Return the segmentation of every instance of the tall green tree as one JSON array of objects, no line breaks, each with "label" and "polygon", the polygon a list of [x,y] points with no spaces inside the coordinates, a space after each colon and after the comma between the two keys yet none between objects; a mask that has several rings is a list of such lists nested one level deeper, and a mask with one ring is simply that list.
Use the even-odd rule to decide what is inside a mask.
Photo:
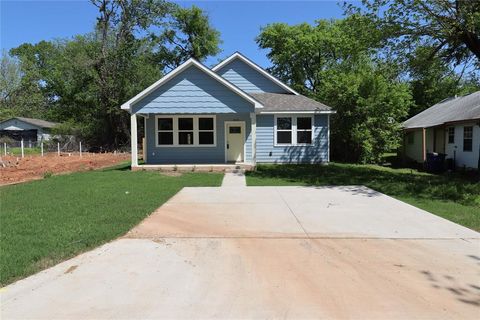
[{"label": "tall green tree", "polygon": [[194,6],[187,8],[178,7],[172,11],[172,18],[165,31],[158,35],[153,34],[152,39],[158,43],[158,52],[156,56],[160,62],[173,69],[180,65],[183,62],[190,58],[194,58],[201,61],[206,57],[215,55],[220,52],[220,33],[210,25],[208,16],[198,7]]},{"label": "tall green tree", "polygon": [[[201,59],[218,52],[219,33],[210,26],[206,15],[199,8],[180,8],[175,4],[160,0],[91,0],[98,9],[98,16],[94,31],[88,34],[75,36],[74,38],[33,44],[25,44],[10,51],[12,56],[19,61],[22,77],[21,82],[36,87],[43,101],[32,103],[43,108],[40,117],[71,124],[77,127],[75,132],[80,132],[84,141],[92,146],[111,148],[128,144],[129,136],[129,118],[127,113],[119,108],[121,104],[161,77],[172,65],[180,63],[191,57]],[[191,51],[180,51],[166,38],[161,36],[168,31],[175,33],[175,39],[185,39],[180,42],[182,48],[191,48]],[[165,54],[164,46],[181,56]]]},{"label": "tall green tree", "polygon": [[397,68],[383,61],[378,51],[382,44],[382,33],[369,18],[355,15],[341,20],[318,20],[315,25],[303,24],[298,25],[272,24],[262,29],[257,41],[260,47],[268,50],[268,55],[273,65],[269,70],[302,93],[332,106],[337,112],[332,118],[331,135],[332,158],[336,160],[360,162],[379,162],[384,152],[396,149],[400,143],[400,124],[405,117],[412,102],[409,86],[399,81]]},{"label": "tall green tree", "polygon": [[461,65],[473,63],[476,67],[480,69],[480,1],[476,0],[362,0],[362,6],[350,3],[345,5],[346,11],[350,13],[361,13],[371,18],[385,32],[390,46],[400,59],[420,46],[429,49],[429,57],[439,57],[448,64]]}]

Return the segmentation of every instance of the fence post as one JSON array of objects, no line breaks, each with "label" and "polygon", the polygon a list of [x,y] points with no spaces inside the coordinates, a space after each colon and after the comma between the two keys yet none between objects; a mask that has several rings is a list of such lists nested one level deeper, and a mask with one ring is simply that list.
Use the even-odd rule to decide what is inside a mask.
[{"label": "fence post", "polygon": [[80,157],[82,157],[82,144],[80,140],[79,145]]},{"label": "fence post", "polygon": [[44,150],[43,139],[41,142],[41,155],[43,158],[44,154]]},{"label": "fence post", "polygon": [[24,141],[22,137],[21,142],[21,157],[24,158]]},{"label": "fence post", "polygon": [[59,157],[60,155],[60,144],[61,143],[57,142],[57,153]]},{"label": "fence post", "polygon": [[4,155],[7,156],[7,144],[8,143],[4,142]]}]

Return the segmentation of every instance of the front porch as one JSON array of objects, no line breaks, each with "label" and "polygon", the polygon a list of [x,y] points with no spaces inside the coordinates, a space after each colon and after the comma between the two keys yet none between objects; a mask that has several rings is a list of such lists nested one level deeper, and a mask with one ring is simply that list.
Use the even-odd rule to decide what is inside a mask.
[{"label": "front porch", "polygon": [[[180,114],[131,114],[132,169],[137,170],[186,171],[225,171],[239,169],[249,170],[255,166],[256,124],[256,113]],[[138,163],[138,141],[142,141],[143,165]],[[143,122],[143,138],[138,139],[136,134],[138,122]]]}]

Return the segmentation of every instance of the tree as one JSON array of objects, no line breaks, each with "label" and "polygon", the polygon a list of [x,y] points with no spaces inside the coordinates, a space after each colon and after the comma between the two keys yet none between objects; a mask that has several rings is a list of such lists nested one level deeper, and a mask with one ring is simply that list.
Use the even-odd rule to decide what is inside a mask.
[{"label": "tree", "polygon": [[446,98],[470,93],[480,89],[480,83],[474,72],[466,73],[465,68],[458,74],[437,56],[431,58],[431,48],[427,47],[417,47],[413,54],[409,58],[407,66],[406,66],[409,73],[409,77],[408,82],[411,88],[413,98],[415,102],[409,112],[410,117],[428,108]]},{"label": "tree", "polygon": [[[198,9],[181,9],[182,14],[178,14],[179,6],[160,0],[91,0],[98,9],[99,13],[94,32],[84,35],[78,35],[73,38],[54,41],[42,41],[36,44],[24,44],[10,51],[13,57],[19,61],[22,76],[21,84],[31,92],[37,92],[41,100],[32,99],[30,108],[24,108],[32,117],[34,107],[41,111],[39,117],[66,123],[82,136],[82,140],[91,146],[107,148],[113,148],[128,144],[129,136],[129,117],[127,112],[120,110],[120,105],[160,78],[170,66],[194,56],[199,59],[218,52],[218,33],[209,25],[207,17]],[[193,49],[180,55],[182,57],[162,55],[162,48],[166,46],[178,53],[174,46],[164,38],[158,36],[168,30],[173,30],[177,38],[186,39],[182,46]],[[202,47],[205,39],[213,39]],[[188,14],[192,10],[196,14]]]},{"label": "tree", "polygon": [[[42,83],[34,66],[28,61],[23,62],[16,59],[7,53],[3,51],[1,63],[0,88],[1,95],[0,100],[0,117],[2,119],[14,116],[30,116],[32,117],[39,116],[45,111],[45,100],[42,93]],[[29,76],[24,75],[28,72]]]},{"label": "tree", "polygon": [[355,15],[341,20],[318,20],[314,26],[304,23],[299,25],[273,24],[263,28],[256,40],[260,47],[269,50],[268,55],[273,64],[270,71],[299,91],[332,107],[338,112],[332,117],[331,134],[332,158],[343,161],[364,162],[379,162],[384,152],[395,150],[400,145],[400,124],[405,117],[412,102],[408,85],[400,82],[396,68],[382,60],[377,51],[382,43],[381,31],[366,17]]},{"label": "tree", "polygon": [[152,35],[152,38],[159,43],[159,48],[157,56],[159,61],[161,61],[172,70],[191,57],[201,61],[208,56],[215,55],[220,52],[219,46],[221,42],[220,39],[220,33],[211,26],[209,22],[208,17],[200,8],[193,6],[190,8],[183,8],[179,7],[174,10],[172,14],[172,18],[166,30],[160,35]]},{"label": "tree", "polygon": [[352,4],[344,5],[347,13],[361,13],[371,18],[384,31],[390,46],[399,58],[403,57],[414,51],[420,46],[429,49],[429,58],[440,57],[445,63],[457,65],[461,64],[467,65],[472,61],[478,69],[480,65],[480,1],[474,0],[362,0],[363,7],[359,7]]}]

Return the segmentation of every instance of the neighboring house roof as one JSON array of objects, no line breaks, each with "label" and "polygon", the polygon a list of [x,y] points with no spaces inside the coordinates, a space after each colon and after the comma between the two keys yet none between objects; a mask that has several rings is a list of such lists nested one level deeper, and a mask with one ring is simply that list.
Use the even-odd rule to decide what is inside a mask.
[{"label": "neighboring house roof", "polygon": [[445,99],[411,118],[405,121],[403,125],[405,129],[424,128],[436,126],[451,122],[474,120],[480,119],[480,90],[471,94],[459,97]]},{"label": "neighboring house roof", "polygon": [[255,108],[262,108],[263,106],[259,102],[237,87],[211,70],[206,67],[195,59],[191,58],[185,62],[153,84],[129,100],[121,106],[121,109],[129,110],[132,105],[140,100],[155,90],[160,87],[171,79],[177,74],[191,66],[195,66],[229,89],[253,104],[254,104]]},{"label": "neighboring house roof", "polygon": [[236,52],[218,64],[211,69],[215,72],[219,70],[223,67],[227,65],[232,61],[236,59],[240,59],[241,60],[254,69],[258,71],[266,77],[287,91],[293,94],[298,95],[299,93],[294,90],[284,83],[272,75],[264,69],[243,55],[238,52]]},{"label": "neighboring house roof", "polygon": [[289,112],[301,112],[305,111],[314,112],[325,112],[332,113],[331,108],[326,105],[314,100],[299,94],[295,95],[291,94],[271,93],[251,93],[249,94],[262,103],[264,107],[261,111],[262,113],[275,112],[282,112],[280,111]]},{"label": "neighboring house roof", "polygon": [[21,117],[14,117],[0,122],[1,123],[12,120],[12,119],[16,119],[32,125],[36,126],[40,128],[52,128],[59,124],[57,123],[56,123],[40,119],[29,118]]}]

